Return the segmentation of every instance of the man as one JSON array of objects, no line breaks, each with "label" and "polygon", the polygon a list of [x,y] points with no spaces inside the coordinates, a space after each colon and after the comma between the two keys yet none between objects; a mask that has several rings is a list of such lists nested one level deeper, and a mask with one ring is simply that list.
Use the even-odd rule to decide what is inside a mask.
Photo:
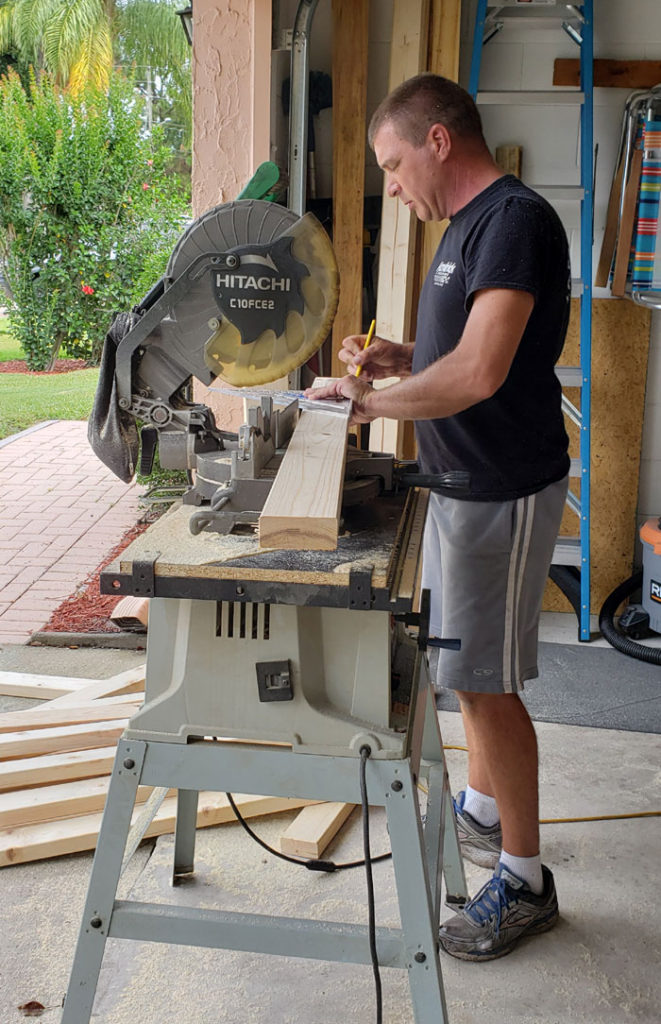
[{"label": "man", "polygon": [[[553,371],[566,335],[570,289],[568,249],[563,227],[550,205],[512,176],[504,174],[493,161],[483,138],[479,114],[470,96],[456,84],[428,73],[409,80],[384,99],[371,120],[368,139],[386,176],[388,195],[398,198],[423,221],[450,219],[420,296],[415,345],[376,338],[366,351],[362,335],[346,338],[340,355],[351,374],[316,392],[317,397],[344,396],[353,400],[353,421],[366,423],[379,416],[415,420],[420,464],[424,472],[469,471],[471,491],[459,499],[442,493],[431,493],[423,557],[423,585],[431,590],[431,633],[462,638],[461,651],[441,651],[436,682],[457,692],[469,747],[468,786],[454,801],[463,856],[496,870],[492,878],[464,909],[440,928],[440,943],[447,952],[462,959],[487,960],[507,954],[521,936],[548,930],[559,917],[553,875],[541,862],[539,849],[537,748],[534,727],[518,694],[537,673],[537,631],[541,600],[566,495],[569,464],[559,384]],[[399,383],[375,391],[372,379],[400,376]]]}]

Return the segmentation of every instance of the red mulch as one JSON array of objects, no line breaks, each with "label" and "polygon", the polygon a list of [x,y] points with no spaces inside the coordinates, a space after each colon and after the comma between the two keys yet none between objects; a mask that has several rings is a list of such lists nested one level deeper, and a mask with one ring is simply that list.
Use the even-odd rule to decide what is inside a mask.
[{"label": "red mulch", "polygon": [[49,371],[32,371],[28,370],[27,363],[23,360],[11,360],[4,362],[0,362],[0,373],[28,373],[32,375],[40,375],[56,373],[63,373],[87,368],[89,364],[83,359],[57,359],[53,369]]},{"label": "red mulch", "polygon": [[102,595],[99,591],[99,579],[101,571],[112,561],[135,539],[146,530],[150,523],[145,521],[132,527],[98,567],[83,583],[78,585],[77,590],[58,607],[41,631],[46,632],[115,633],[122,631],[108,619],[121,597],[114,595]]}]

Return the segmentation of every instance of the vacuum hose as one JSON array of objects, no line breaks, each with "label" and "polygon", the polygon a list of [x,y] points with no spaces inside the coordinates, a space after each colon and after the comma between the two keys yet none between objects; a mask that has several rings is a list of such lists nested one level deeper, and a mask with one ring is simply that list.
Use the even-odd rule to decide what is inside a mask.
[{"label": "vacuum hose", "polygon": [[661,648],[651,648],[633,641],[618,630],[614,623],[614,615],[621,602],[641,587],[643,575],[641,570],[619,585],[605,600],[599,614],[599,627],[602,634],[612,646],[626,655],[653,664],[661,664]]}]

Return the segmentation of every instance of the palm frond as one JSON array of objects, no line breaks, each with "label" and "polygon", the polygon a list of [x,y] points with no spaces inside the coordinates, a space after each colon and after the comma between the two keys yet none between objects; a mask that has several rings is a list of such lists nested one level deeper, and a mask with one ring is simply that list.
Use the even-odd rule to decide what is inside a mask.
[{"label": "palm frond", "polygon": [[63,83],[68,81],[72,66],[77,62],[79,53],[85,46],[91,34],[107,22],[102,0],[68,0],[68,3],[59,3],[55,14],[49,20],[43,31],[43,50],[45,66]]},{"label": "palm frond", "polygon": [[14,38],[20,53],[27,61],[37,61],[45,28],[57,14],[61,6],[60,0],[16,0],[12,5],[13,13],[13,24]]},{"label": "palm frond", "polygon": [[182,0],[131,0],[115,10],[115,29],[118,56],[128,63],[134,63],[139,66],[149,66],[153,69],[166,69],[190,65],[190,49],[175,11],[181,8]]},{"label": "palm frond", "polygon": [[101,19],[82,43],[78,53],[70,66],[68,81],[69,87],[74,96],[79,95],[89,83],[104,91],[108,88],[113,59],[112,42],[108,22]]}]

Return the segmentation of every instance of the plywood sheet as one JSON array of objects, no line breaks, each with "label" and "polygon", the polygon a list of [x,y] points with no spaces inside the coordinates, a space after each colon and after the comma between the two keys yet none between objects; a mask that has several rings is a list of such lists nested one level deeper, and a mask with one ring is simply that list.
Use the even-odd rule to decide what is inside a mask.
[{"label": "plywood sheet", "polygon": [[[604,600],[618,584],[632,575],[640,458],[651,312],[627,300],[598,299],[593,301],[591,521],[592,527],[592,551],[591,612],[597,614]],[[578,365],[579,300],[574,300],[568,338],[562,358],[563,365]],[[544,609],[570,611],[571,607],[555,585],[548,583],[544,604]],[[566,510],[562,530],[567,535],[578,535],[578,519],[570,510]],[[570,424],[571,455],[578,458],[578,430]],[[579,394],[568,392],[570,399],[578,406]]]}]

